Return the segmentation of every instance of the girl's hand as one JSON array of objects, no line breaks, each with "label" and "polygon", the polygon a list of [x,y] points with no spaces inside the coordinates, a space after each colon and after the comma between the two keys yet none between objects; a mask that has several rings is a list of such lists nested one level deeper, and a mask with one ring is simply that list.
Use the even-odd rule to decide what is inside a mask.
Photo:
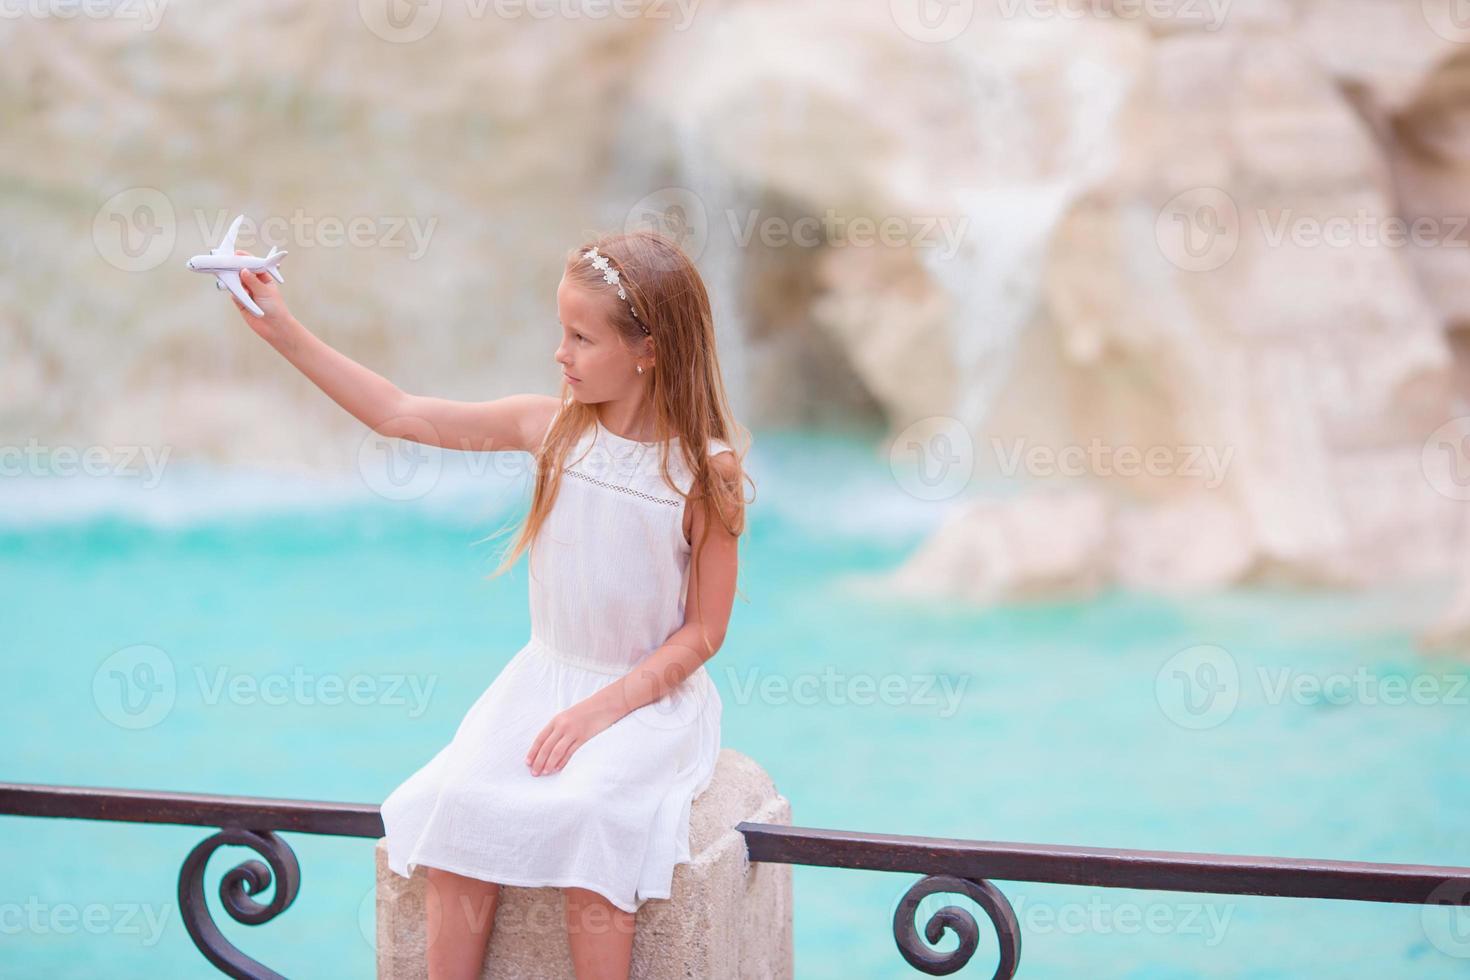
[{"label": "girl's hand", "polygon": [[554,773],[562,769],[572,754],[588,740],[614,723],[618,719],[604,707],[589,699],[578,703],[556,714],[537,736],[526,758],[533,775]]},{"label": "girl's hand", "polygon": [[[274,279],[268,272],[257,273],[249,270],[241,270],[240,275],[242,285],[264,314],[258,317],[243,305],[233,293],[228,294],[248,326],[264,339],[273,345],[284,337],[293,321]],[[246,251],[236,249],[236,255],[247,255]]]}]

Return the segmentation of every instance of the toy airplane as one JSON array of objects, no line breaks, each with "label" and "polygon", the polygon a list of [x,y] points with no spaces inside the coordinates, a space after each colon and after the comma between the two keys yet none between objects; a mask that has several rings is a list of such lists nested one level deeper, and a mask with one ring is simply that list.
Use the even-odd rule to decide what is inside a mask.
[{"label": "toy airplane", "polygon": [[268,272],[277,282],[284,282],[284,278],[278,270],[279,261],[289,253],[272,248],[265,258],[248,255],[235,255],[235,242],[238,230],[244,218],[242,213],[234,219],[221,244],[210,253],[193,256],[186,263],[186,269],[217,275],[217,289],[229,289],[244,306],[257,316],[263,316],[263,311],[244,288],[240,278],[240,271],[247,270]]}]

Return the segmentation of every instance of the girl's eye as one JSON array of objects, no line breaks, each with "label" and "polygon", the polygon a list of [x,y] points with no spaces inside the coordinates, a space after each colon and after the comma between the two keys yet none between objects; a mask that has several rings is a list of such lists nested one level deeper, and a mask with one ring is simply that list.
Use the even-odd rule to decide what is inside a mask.
[{"label": "girl's eye", "polygon": [[587,340],[584,336],[580,334],[576,334],[576,337],[580,340]]}]

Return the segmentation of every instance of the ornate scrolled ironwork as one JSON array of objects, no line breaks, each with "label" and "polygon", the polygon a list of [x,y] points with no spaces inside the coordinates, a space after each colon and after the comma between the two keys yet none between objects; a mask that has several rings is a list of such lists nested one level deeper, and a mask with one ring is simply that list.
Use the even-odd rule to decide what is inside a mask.
[{"label": "ornate scrolled ironwork", "polygon": [[[1417,905],[1470,904],[1470,867],[1392,864],[1227,854],[1158,851],[892,835],[743,821],[734,828],[745,837],[749,861],[928,875],[908,890],[895,915],[894,934],[901,953],[912,966],[931,975],[950,974],[966,966],[978,946],[979,930],[972,914],[949,906],[928,919],[925,932],[931,947],[951,928],[961,938],[960,949],[942,955],[924,947],[913,925],[919,902],[930,893],[963,893],[986,909],[999,937],[1000,960],[996,978],[1012,978],[1019,964],[1020,935],[1010,903],[980,873],[1005,880],[1214,894],[1336,899]],[[379,805],[339,803],[0,782],[0,814],[227,828],[276,828],[297,832],[381,840],[384,830]],[[178,891],[183,918],[196,947],[219,969],[235,977],[275,978],[280,976],[241,954],[218,934],[204,901],[203,875],[208,857],[224,844],[246,845],[266,857],[271,867],[252,860],[232,869],[221,884],[221,895],[233,918],[250,925],[268,921],[291,905],[299,889],[299,866],[290,848],[269,830],[225,829],[194,848],[181,871]],[[247,897],[271,885],[274,873],[275,898],[265,906]],[[934,868],[953,868],[957,876],[931,874]]]},{"label": "ornate scrolled ironwork", "polygon": [[[269,865],[253,859],[244,861],[226,873],[220,883],[220,898],[231,917],[244,924],[257,925],[271,920],[291,905],[300,888],[300,869],[296,856],[288,844],[274,832],[226,828],[203,841],[190,852],[180,871],[178,897],[182,916],[189,934],[200,952],[223,973],[241,980],[286,980],[283,976],[251,958],[227,941],[213,920],[205,900],[204,873],[209,856],[222,845],[237,845],[248,847],[264,856]],[[274,894],[268,903],[261,903],[250,897],[269,887],[274,879]]]},{"label": "ornate scrolled ironwork", "polygon": [[[931,894],[944,893],[964,894],[982,907],[994,926],[999,945],[1000,959],[994,976],[996,980],[1009,980],[1016,972],[1020,956],[1021,937],[1014,911],[1006,897],[991,882],[941,874],[926,876],[907,890],[895,911],[894,936],[900,952],[911,966],[930,975],[946,975],[958,971],[968,963],[978,947],[979,927],[973,915],[963,907],[949,904],[935,912],[926,922],[924,931],[928,947],[920,940],[915,925],[915,914],[921,901]],[[946,929],[953,930],[959,940],[957,948],[948,952],[937,952],[930,948],[940,941]]]}]

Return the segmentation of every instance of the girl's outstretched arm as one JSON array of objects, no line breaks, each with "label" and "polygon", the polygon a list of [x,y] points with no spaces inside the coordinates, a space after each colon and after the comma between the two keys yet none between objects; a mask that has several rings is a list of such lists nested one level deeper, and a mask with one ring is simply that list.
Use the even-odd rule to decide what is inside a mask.
[{"label": "girl's outstretched arm", "polygon": [[538,446],[560,402],[550,395],[516,394],[489,401],[469,402],[408,394],[384,377],[327,345],[303,326],[290,313],[274,279],[248,270],[241,272],[241,282],[264,314],[257,317],[232,296],[232,300],[245,322],[333,400],[361,422],[382,435],[463,451],[532,451]]}]

